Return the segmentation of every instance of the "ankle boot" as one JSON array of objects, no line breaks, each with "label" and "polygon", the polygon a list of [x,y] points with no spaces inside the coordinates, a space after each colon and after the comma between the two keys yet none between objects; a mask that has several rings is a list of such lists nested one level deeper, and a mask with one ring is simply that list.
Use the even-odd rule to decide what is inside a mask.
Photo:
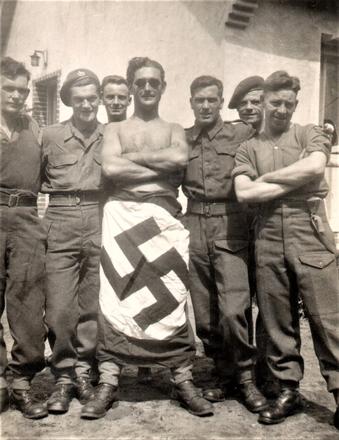
[{"label": "ankle boot", "polygon": [[208,401],[202,397],[200,393],[191,380],[188,380],[176,385],[177,396],[178,400],[182,406],[188,410],[192,414],[198,416],[202,416],[213,415],[214,413],[213,405]]},{"label": "ankle boot", "polygon": [[19,390],[13,389],[11,396],[11,405],[15,408],[22,412],[23,416],[30,419],[39,419],[48,416],[47,408],[45,403],[41,402],[34,401],[31,396],[28,390]]},{"label": "ankle boot", "polygon": [[99,384],[95,390],[93,397],[90,400],[82,409],[81,414],[81,418],[88,419],[97,419],[101,418],[105,416],[109,408],[111,408],[113,403],[118,400],[118,387],[111,385],[112,384],[102,383],[104,384]]}]

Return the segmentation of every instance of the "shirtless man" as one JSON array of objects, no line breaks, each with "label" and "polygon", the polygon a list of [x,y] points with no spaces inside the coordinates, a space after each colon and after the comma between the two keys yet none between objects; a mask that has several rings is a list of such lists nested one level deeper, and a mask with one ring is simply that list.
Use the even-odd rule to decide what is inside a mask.
[{"label": "shirtless man", "polygon": [[166,87],[163,68],[159,63],[148,58],[133,58],[129,63],[127,71],[127,83],[134,97],[135,110],[133,116],[125,121],[108,124],[106,128],[102,157],[103,174],[112,181],[110,195],[104,209],[101,273],[99,335],[97,356],[99,361],[100,381],[94,397],[82,410],[81,417],[92,419],[103,417],[117,398],[119,376],[123,366],[129,364],[146,367],[158,364],[171,369],[179,401],[188,411],[197,416],[213,415],[213,406],[200,396],[192,381],[192,366],[195,353],[194,338],[186,313],[188,274],[188,232],[179,220],[181,207],[177,200],[177,188],[172,177],[187,165],[187,146],[184,132],[181,126],[163,121],[159,116],[158,109],[161,97]]}]

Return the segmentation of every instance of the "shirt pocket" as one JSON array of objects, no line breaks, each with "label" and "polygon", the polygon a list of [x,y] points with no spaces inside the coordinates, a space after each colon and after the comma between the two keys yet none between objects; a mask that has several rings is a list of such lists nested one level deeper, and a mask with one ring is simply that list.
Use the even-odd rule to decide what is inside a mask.
[{"label": "shirt pocket", "polygon": [[237,147],[237,145],[230,145],[220,144],[214,146],[215,150],[217,154],[217,160],[216,164],[217,170],[222,176],[222,178],[230,178],[234,167],[235,162],[235,158]]},{"label": "shirt pocket", "polygon": [[77,174],[76,170],[78,161],[78,157],[73,154],[60,154],[58,155],[50,155],[48,159],[48,174],[55,187],[60,188],[67,188],[74,179]]}]

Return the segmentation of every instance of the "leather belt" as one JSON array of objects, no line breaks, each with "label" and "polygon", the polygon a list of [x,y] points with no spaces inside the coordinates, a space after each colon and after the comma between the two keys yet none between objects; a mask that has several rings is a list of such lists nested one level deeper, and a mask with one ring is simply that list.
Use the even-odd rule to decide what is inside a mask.
[{"label": "leather belt", "polygon": [[214,201],[207,202],[197,201],[189,199],[187,206],[187,213],[190,214],[202,215],[207,217],[216,216],[220,216],[225,215],[231,213],[240,212],[244,211],[242,207],[239,203],[235,202],[212,202]]},{"label": "leather belt", "polygon": [[20,194],[10,194],[0,193],[0,206],[16,207],[20,206],[21,207],[37,207],[37,197],[24,195]]},{"label": "leather belt", "polygon": [[65,192],[49,193],[49,206],[71,206],[84,205],[97,204],[101,201],[102,197],[99,191],[79,191],[75,192]]}]

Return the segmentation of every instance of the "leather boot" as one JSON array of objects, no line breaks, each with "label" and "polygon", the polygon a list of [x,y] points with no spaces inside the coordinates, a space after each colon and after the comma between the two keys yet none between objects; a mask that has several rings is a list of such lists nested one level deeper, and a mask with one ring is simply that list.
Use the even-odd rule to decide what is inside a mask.
[{"label": "leather boot", "polygon": [[234,381],[230,382],[224,383],[220,382],[216,382],[216,384],[204,389],[203,388],[202,397],[211,402],[220,402],[224,401],[227,397],[231,396],[235,396],[235,395],[237,391],[237,387]]},{"label": "leather boot", "polygon": [[22,412],[24,417],[30,419],[39,419],[48,416],[47,408],[45,403],[41,402],[37,402],[32,399],[28,390],[19,390],[13,389],[11,396],[11,405],[15,408]]},{"label": "leather boot", "polygon": [[74,388],[73,384],[57,384],[55,387],[53,392],[48,400],[47,405],[49,412],[55,414],[61,414],[65,413],[69,410],[69,406],[74,394]]},{"label": "leather boot", "polygon": [[176,385],[177,396],[178,400],[182,406],[188,410],[192,414],[198,416],[202,416],[213,415],[214,413],[213,405],[208,401],[202,397],[200,393],[191,380],[188,380]]},{"label": "leather boot", "polygon": [[282,390],[280,396],[266,409],[261,412],[258,419],[259,422],[265,424],[275,424],[283,422],[285,418],[293,414],[298,411],[302,407],[302,403],[300,395],[298,389],[292,389],[286,388]]},{"label": "leather boot", "polygon": [[261,393],[256,386],[253,381],[247,381],[239,385],[239,389],[242,402],[248,410],[254,413],[260,412],[268,406],[268,403],[265,397]]},{"label": "leather boot", "polygon": [[94,389],[90,381],[90,377],[78,377],[76,380],[76,391],[77,397],[80,403],[84,405],[85,404],[91,399],[94,394]]},{"label": "leather boot", "polygon": [[8,390],[7,388],[4,388],[0,389],[0,413],[5,412],[9,407],[9,395]]},{"label": "leather boot", "polygon": [[93,396],[89,402],[82,408],[81,413],[81,418],[88,419],[98,419],[104,417],[109,409],[111,408],[113,403],[118,400],[118,387],[105,383],[99,384],[95,391]]}]

